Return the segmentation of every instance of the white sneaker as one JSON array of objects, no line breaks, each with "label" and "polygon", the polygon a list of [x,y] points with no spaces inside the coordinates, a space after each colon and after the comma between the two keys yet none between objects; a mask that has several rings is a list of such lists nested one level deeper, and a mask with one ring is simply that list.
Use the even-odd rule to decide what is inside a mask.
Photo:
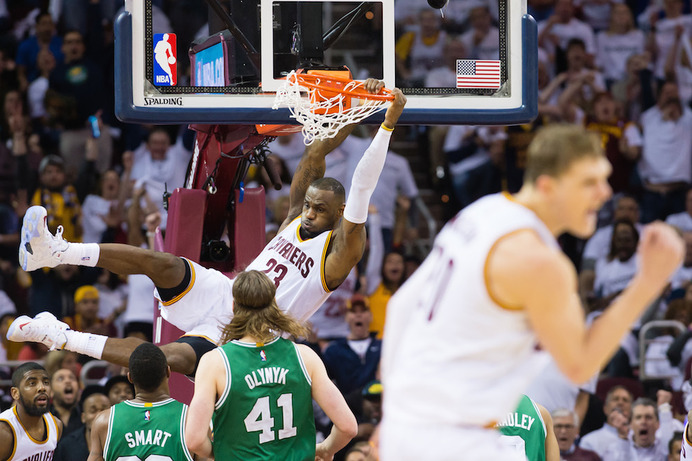
[{"label": "white sneaker", "polygon": [[49,312],[41,312],[33,318],[23,315],[15,319],[10,326],[6,336],[8,340],[19,342],[40,342],[47,346],[50,350],[61,349],[65,346],[67,339],[65,332],[69,330],[69,326],[65,323],[57,319],[54,315]]},{"label": "white sneaker", "polygon": [[54,237],[47,228],[47,214],[46,209],[40,206],[32,206],[27,211],[24,217],[21,233],[21,241],[19,251],[19,261],[22,268],[26,271],[32,271],[44,267],[53,267],[62,264],[62,260],[63,252],[68,248],[69,243],[62,238],[63,226],[59,226]]}]

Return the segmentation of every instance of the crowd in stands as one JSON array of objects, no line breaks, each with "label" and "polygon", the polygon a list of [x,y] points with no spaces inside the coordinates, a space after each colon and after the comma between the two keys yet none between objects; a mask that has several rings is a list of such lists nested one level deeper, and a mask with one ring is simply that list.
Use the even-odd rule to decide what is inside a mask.
[{"label": "crowd in stands", "polygon": [[[600,376],[578,386],[571,385],[552,363],[527,393],[551,411],[562,457],[566,460],[665,459],[679,447],[681,420],[692,407],[690,368],[692,361],[692,170],[692,17],[689,0],[528,0],[529,11],[538,21],[539,59],[539,117],[530,124],[505,127],[459,126],[397,127],[418,146],[415,154],[429,165],[427,183],[446,201],[445,218],[487,193],[520,189],[527,147],[540,127],[554,123],[580,124],[600,137],[613,170],[610,181],[614,197],[599,214],[599,229],[588,242],[564,235],[559,241],[579,271],[580,293],[588,320],[594,320],[631,280],[636,268],[638,236],[648,223],[662,219],[679,229],[688,244],[688,255],[668,290],[645,314]],[[183,186],[194,134],[185,126],[146,126],[122,123],[113,116],[113,20],[123,2],[116,0],[0,1],[0,360],[45,360],[53,382],[53,413],[66,424],[62,444],[75,444],[56,451],[56,460],[81,449],[97,411],[133,392],[116,368],[108,371],[106,388],[81,388],[80,369],[87,359],[68,352],[48,353],[42,345],[9,343],[4,334],[14,316],[49,311],[78,330],[121,337],[132,336],[152,340],[153,283],[144,276],[119,277],[104,270],[65,266],[25,273],[16,264],[21,219],[28,206],[39,204],[47,208],[49,229],[71,241],[124,243],[153,248],[154,230],[167,228],[162,193]],[[410,252],[410,211],[420,191],[407,159],[391,151],[370,205],[368,255],[311,320],[311,342],[322,355],[328,371],[358,417],[359,435],[343,460],[368,459],[367,440],[381,417],[378,368],[387,301],[426,255]],[[414,0],[396,0],[397,41],[396,48],[397,86],[454,87],[456,59],[499,59],[500,2],[491,0],[451,1],[442,14]],[[304,148],[300,134],[277,138],[269,147],[281,160],[283,189],[267,188],[267,240],[272,238],[288,212],[288,185]],[[186,2],[156,2],[155,27],[179,33],[184,44],[204,25],[206,12],[186,13]],[[348,190],[355,165],[370,141],[366,126],[361,134],[350,136],[328,159],[326,176],[338,178]],[[252,182],[268,185],[268,178],[252,168]],[[316,413],[318,430],[326,434],[330,422]],[[101,135],[95,138],[87,119],[97,117]],[[9,368],[0,366],[0,377],[8,378]]]}]

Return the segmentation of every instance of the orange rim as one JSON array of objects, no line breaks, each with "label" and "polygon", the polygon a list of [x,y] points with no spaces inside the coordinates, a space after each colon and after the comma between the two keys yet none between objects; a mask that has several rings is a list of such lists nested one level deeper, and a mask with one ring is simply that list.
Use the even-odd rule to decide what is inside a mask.
[{"label": "orange rim", "polygon": [[[363,83],[355,81],[351,79],[343,77],[327,75],[311,74],[294,74],[299,84],[308,88],[343,94],[359,99],[367,99],[381,101],[390,101],[395,99],[390,89],[384,88],[377,94],[373,94],[368,92],[363,89]],[[325,80],[334,81],[347,84],[355,82],[356,86],[350,89],[327,86],[318,82],[318,80]]]}]

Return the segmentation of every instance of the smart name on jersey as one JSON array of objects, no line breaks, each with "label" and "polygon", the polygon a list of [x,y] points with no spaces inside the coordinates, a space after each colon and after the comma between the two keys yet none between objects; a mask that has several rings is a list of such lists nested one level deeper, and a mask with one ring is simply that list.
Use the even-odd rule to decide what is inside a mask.
[{"label": "smart name on jersey", "polygon": [[172,435],[168,432],[159,429],[155,430],[141,430],[125,433],[124,437],[127,443],[128,447],[132,448],[145,445],[156,445],[161,447],[165,447],[167,440]]}]

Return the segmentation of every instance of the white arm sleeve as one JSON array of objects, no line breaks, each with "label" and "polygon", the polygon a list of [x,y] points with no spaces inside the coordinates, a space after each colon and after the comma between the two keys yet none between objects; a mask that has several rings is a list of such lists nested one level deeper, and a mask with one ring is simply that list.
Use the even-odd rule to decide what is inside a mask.
[{"label": "white arm sleeve", "polygon": [[366,222],[369,203],[372,194],[375,188],[386,159],[386,154],[391,136],[392,131],[381,126],[372,142],[357,165],[353,175],[350,192],[346,202],[343,217],[350,222],[357,224],[361,224]]}]

